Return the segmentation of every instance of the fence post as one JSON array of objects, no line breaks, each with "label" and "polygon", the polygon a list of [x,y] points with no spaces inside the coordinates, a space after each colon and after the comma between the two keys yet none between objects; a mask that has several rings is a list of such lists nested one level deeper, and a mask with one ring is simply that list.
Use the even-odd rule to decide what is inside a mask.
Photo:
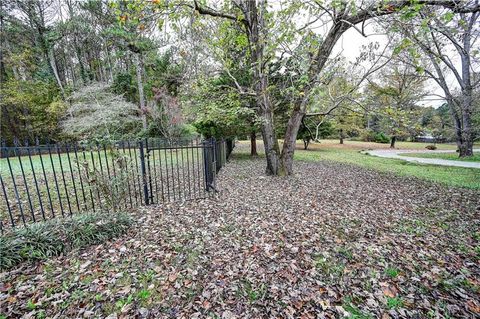
[{"label": "fence post", "polygon": [[226,140],[227,152],[226,156],[228,161],[233,149],[234,142],[233,140],[229,138],[229,139]]},{"label": "fence post", "polygon": [[223,162],[222,167],[226,164],[227,160],[227,152],[226,141],[227,140],[223,139],[222,145],[223,155],[222,153],[223,158]]},{"label": "fence post", "polygon": [[146,138],[145,140],[146,156],[148,173],[149,193],[149,204],[154,204],[154,196],[152,180],[152,176],[150,164],[150,151],[148,145],[148,138]]},{"label": "fence post", "polygon": [[146,173],[145,158],[143,141],[139,141],[140,160],[141,168],[142,181],[144,193],[144,197],[145,205],[149,205],[149,201],[148,186]]},{"label": "fence post", "polygon": [[215,140],[212,138],[202,142],[203,146],[204,171],[205,173],[205,183],[206,191],[208,191],[212,188],[213,176],[213,168],[215,148]]}]

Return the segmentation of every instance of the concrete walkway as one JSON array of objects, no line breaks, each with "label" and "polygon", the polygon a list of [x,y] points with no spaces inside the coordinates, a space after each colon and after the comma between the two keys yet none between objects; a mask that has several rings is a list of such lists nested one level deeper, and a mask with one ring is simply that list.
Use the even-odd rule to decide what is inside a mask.
[{"label": "concrete walkway", "polygon": [[[411,153],[419,154],[426,153],[430,154],[433,153],[455,153],[455,150],[437,150],[433,151],[413,150],[370,150],[363,152],[371,155],[386,158],[391,158],[404,160],[410,162],[415,162],[424,164],[428,164],[448,166],[464,167],[469,168],[475,168],[480,169],[480,162],[472,162],[452,160],[446,160],[442,159],[430,158],[410,157],[402,154]],[[474,149],[474,152],[480,152],[480,149]]]}]

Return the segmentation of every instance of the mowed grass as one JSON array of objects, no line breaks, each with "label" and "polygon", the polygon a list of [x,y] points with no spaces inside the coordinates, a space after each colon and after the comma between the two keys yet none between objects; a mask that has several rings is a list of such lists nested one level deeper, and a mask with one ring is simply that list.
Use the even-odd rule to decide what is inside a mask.
[{"label": "mowed grass", "polygon": [[[311,143],[309,148],[324,148],[347,149],[365,150],[370,149],[390,149],[390,143],[377,143],[373,142],[353,141],[345,140],[343,145],[339,144],[339,140],[329,139],[327,140],[323,140],[319,143]],[[427,151],[426,146],[431,145],[431,143],[409,142],[399,141],[395,143],[395,148],[401,150],[423,150]],[[456,150],[457,148],[455,144],[449,144],[436,144],[437,150]],[[302,143],[298,143],[298,147],[304,148]]]},{"label": "mowed grass", "polygon": [[[470,188],[471,189],[480,189],[480,169],[429,165],[408,162],[401,160],[376,157],[360,153],[360,150],[389,148],[389,144],[383,144],[366,142],[346,141],[344,145],[340,145],[337,140],[326,140],[319,143],[312,143],[307,150],[303,150],[303,143],[298,141],[295,156],[295,160],[312,161],[330,161],[354,165],[382,172],[391,173],[401,176],[414,177],[443,184],[447,186]],[[397,149],[414,150],[424,149],[427,143],[398,142]],[[451,144],[437,144],[439,149],[456,149],[456,146]],[[245,147],[243,152],[249,152],[248,147]],[[249,145],[248,141],[239,143]],[[262,146],[258,150],[263,151]],[[262,141],[257,141],[260,145]]]},{"label": "mowed grass", "polygon": [[402,154],[398,154],[401,155],[412,157],[425,158],[432,158],[448,160],[453,160],[471,162],[480,162],[480,154],[474,154],[473,156],[460,158],[457,153],[406,153]]},{"label": "mowed grass", "polygon": [[[112,165],[115,157],[110,150],[100,150],[81,152],[57,153],[37,155],[33,154],[29,157],[28,155],[19,157],[11,153],[9,159],[5,158],[0,158],[0,172],[4,179],[11,174],[9,165],[9,161],[13,176],[22,175],[22,165],[24,172],[28,175],[33,171],[37,174],[43,174],[43,168],[46,173],[61,172],[63,167],[63,172],[70,172],[70,165],[73,170],[78,170],[84,163],[88,163],[89,167],[95,167],[99,170],[108,170]],[[150,152],[150,159],[153,165],[154,159],[157,165],[172,165],[176,165],[182,161],[182,155],[184,161],[199,158],[201,150],[181,149],[176,150],[155,150]],[[138,148],[133,148],[129,149],[122,149],[117,151],[119,155],[124,156],[129,161],[138,165],[140,156],[140,152]]]}]

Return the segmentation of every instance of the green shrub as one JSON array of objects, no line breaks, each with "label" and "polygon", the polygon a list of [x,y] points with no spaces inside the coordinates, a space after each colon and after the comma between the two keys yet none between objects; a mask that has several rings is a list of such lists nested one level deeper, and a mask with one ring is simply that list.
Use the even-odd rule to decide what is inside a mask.
[{"label": "green shrub", "polygon": [[390,139],[389,135],[388,137],[384,132],[376,132],[373,130],[369,129],[365,129],[360,132],[359,139],[363,141],[369,142],[384,143],[389,143]]},{"label": "green shrub", "polygon": [[389,143],[390,139],[389,137],[382,132],[375,134],[374,139],[373,141],[377,143]]},{"label": "green shrub", "polygon": [[364,129],[366,130],[362,130],[359,136],[360,141],[371,142],[375,141],[375,137],[377,133],[374,131],[370,129]]},{"label": "green shrub", "polygon": [[0,236],[0,269],[8,269],[23,261],[32,261],[43,260],[66,252],[74,248],[80,248],[89,245],[103,242],[123,233],[129,228],[133,221],[131,217],[125,213],[110,214],[102,213],[87,213],[75,215],[69,218],[55,219],[43,222],[39,222],[28,226],[28,228],[17,229],[10,233]]}]

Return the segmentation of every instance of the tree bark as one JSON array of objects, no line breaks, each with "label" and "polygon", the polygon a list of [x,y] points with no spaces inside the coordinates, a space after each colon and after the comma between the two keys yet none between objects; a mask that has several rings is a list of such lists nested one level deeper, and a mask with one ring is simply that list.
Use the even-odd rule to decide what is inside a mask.
[{"label": "tree bark", "polygon": [[393,135],[391,138],[390,148],[395,148],[396,139],[396,135]]},{"label": "tree bark", "polygon": [[460,157],[473,156],[473,142],[472,117],[473,112],[472,107],[473,100],[472,97],[473,90],[471,80],[471,67],[472,67],[470,58],[471,36],[473,25],[476,21],[479,15],[478,13],[473,13],[469,25],[468,30],[463,37],[463,41],[464,51],[460,50],[462,75],[463,84],[462,89],[462,102],[463,138],[464,144],[460,151]]},{"label": "tree bark", "polygon": [[265,49],[265,41],[261,41],[260,36],[265,37],[266,31],[264,23],[264,15],[266,11],[266,4],[265,0],[260,0],[257,8],[256,1],[250,1],[246,2],[247,10],[246,18],[248,22],[245,27],[249,42],[251,55],[251,64],[253,68],[253,75],[256,98],[257,109],[258,115],[262,118],[261,129],[264,145],[267,163],[266,172],[269,175],[279,175],[279,161],[280,151],[274,124],[273,108],[268,91],[268,83],[267,72],[265,69],[264,53]]},{"label": "tree bark", "polygon": [[462,139],[463,143],[462,143],[459,154],[460,157],[464,157],[473,156],[473,144],[472,123],[471,119],[472,113],[472,98],[471,91],[466,93],[464,89],[464,93],[462,97],[463,102],[462,115],[463,124]]},{"label": "tree bark", "polygon": [[251,150],[250,155],[252,156],[256,156],[258,155],[257,151],[256,138],[256,132],[254,131],[253,130],[250,134],[250,140]]},{"label": "tree bark", "polygon": [[48,51],[48,55],[50,66],[56,80],[61,92],[62,96],[64,96],[64,89],[61,80],[59,76],[53,51],[53,48],[52,48]]},{"label": "tree bark", "polygon": [[145,98],[144,94],[143,79],[143,57],[141,53],[138,53],[134,56],[136,56],[136,69],[137,83],[139,95],[139,108],[141,113],[143,129],[145,130],[149,127],[148,126],[146,115]]},{"label": "tree bark", "polygon": [[292,112],[288,122],[287,127],[284,138],[284,143],[282,148],[281,159],[281,175],[289,175],[293,174],[293,158],[296,145],[296,141],[298,133],[301,123],[303,117],[305,113],[304,108],[307,102],[304,98],[301,104],[297,105]]},{"label": "tree bark", "polygon": [[304,150],[307,150],[310,142],[311,141],[307,138],[308,139],[303,139],[304,146]]}]

